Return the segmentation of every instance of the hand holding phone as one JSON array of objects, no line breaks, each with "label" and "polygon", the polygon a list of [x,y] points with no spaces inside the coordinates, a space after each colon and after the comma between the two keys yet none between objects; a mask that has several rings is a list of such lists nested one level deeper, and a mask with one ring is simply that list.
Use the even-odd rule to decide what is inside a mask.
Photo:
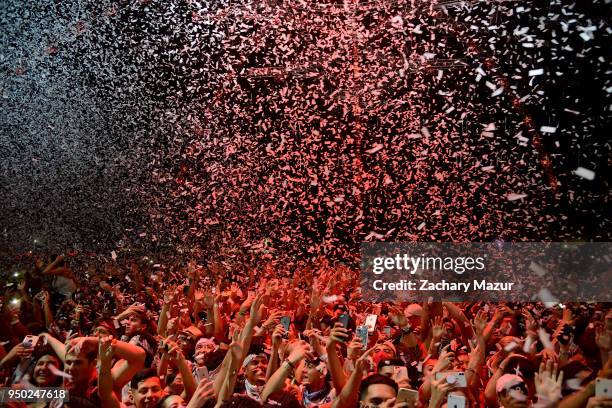
[{"label": "hand holding phone", "polygon": [[396,400],[398,404],[399,403],[407,403],[410,407],[414,407],[418,398],[418,392],[419,391],[406,388],[399,388]]},{"label": "hand holding phone", "polygon": [[465,372],[447,371],[443,371],[445,372],[440,372],[436,373],[435,378],[437,381],[441,379],[445,379],[447,383],[452,385],[457,388],[463,388],[467,387],[467,381],[465,376]]},{"label": "hand holding phone", "polygon": [[356,335],[362,345],[362,349],[366,350],[368,345],[368,327],[366,326],[358,326],[356,330]]},{"label": "hand holding phone", "polygon": [[285,338],[289,337],[288,336],[291,321],[291,317],[289,316],[282,316],[280,319],[280,323],[283,327],[285,330],[285,334],[282,336]]},{"label": "hand holding phone", "polygon": [[596,378],[595,397],[612,398],[612,379],[598,377]]},{"label": "hand holding phone", "polygon": [[447,407],[450,408],[465,408],[467,404],[466,397],[462,395],[453,393],[449,393],[447,399]]},{"label": "hand holding phone", "polygon": [[26,335],[22,341],[22,345],[27,349],[35,349],[38,344],[40,337],[41,336],[27,335]]},{"label": "hand holding phone", "polygon": [[349,321],[349,317],[348,314],[343,314],[340,314],[338,318],[338,322],[346,329],[348,328]]},{"label": "hand holding phone", "polygon": [[373,314],[369,314],[366,318],[364,325],[368,327],[368,333],[372,334],[375,330],[377,318],[377,315]]}]

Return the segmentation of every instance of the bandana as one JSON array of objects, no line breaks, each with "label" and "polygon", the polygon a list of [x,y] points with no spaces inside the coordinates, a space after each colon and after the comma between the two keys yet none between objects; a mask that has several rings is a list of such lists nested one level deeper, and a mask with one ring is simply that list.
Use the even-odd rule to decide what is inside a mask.
[{"label": "bandana", "polygon": [[304,388],[303,393],[303,402],[305,406],[312,404],[317,404],[328,401],[321,401],[325,400],[331,390],[329,386],[326,382],[325,385],[321,390],[315,391],[310,392]]},{"label": "bandana", "polygon": [[[262,401],[260,396],[262,391],[264,387],[262,386],[258,386],[251,384],[246,378],[245,380],[245,389],[248,396],[258,401]],[[251,356],[255,356],[254,354]]]},{"label": "bandana", "polygon": [[244,360],[242,364],[243,369],[244,368],[255,358],[261,356],[267,359],[267,357],[265,354],[261,353],[262,354],[256,354],[252,353],[254,354],[249,354]]}]

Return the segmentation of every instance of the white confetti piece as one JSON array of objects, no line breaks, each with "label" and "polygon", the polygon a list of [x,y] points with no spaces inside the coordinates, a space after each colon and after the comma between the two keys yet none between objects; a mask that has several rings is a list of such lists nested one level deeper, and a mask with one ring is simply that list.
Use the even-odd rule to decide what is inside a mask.
[{"label": "white confetti piece", "polygon": [[527,194],[512,193],[508,193],[506,197],[508,201],[514,201],[522,199],[528,196],[527,195]]},{"label": "white confetti piece", "polygon": [[541,69],[533,69],[528,72],[528,76],[537,76],[542,75],[544,74],[544,70],[540,68]]},{"label": "white confetti piece", "polygon": [[509,352],[513,351],[514,349],[518,347],[518,344],[515,342],[511,342],[504,347],[504,351]]},{"label": "white confetti piece", "polygon": [[559,302],[557,298],[551,293],[549,289],[545,288],[542,288],[538,293],[538,297],[544,304],[547,308],[551,308],[558,304]]},{"label": "white confetti piece", "polygon": [[540,132],[545,133],[556,133],[557,129],[556,127],[550,126],[541,126],[540,128]]},{"label": "white confetti piece", "polygon": [[583,388],[581,384],[582,384],[582,380],[579,378],[573,378],[565,381],[565,384],[568,389],[575,390],[579,390]]},{"label": "white confetti piece", "polygon": [[551,340],[550,341],[550,336],[543,328],[539,328],[538,331],[538,336],[544,348],[549,349],[554,351],[556,349],[555,348]]},{"label": "white confetti piece", "polygon": [[495,97],[500,95],[504,92],[504,88],[502,87],[500,87],[491,94],[492,97]]},{"label": "white confetti piece", "polygon": [[548,273],[545,268],[544,268],[535,262],[533,261],[531,261],[529,267],[530,270],[536,274],[536,275],[541,277],[546,275]]},{"label": "white confetti piece", "polygon": [[384,235],[371,231],[364,239],[365,241],[369,241],[372,239],[380,240],[384,238]]},{"label": "white confetti piece", "polygon": [[594,180],[595,176],[595,172],[591,170],[587,169],[583,167],[577,167],[572,173],[578,176],[588,180]]},{"label": "white confetti piece", "polygon": [[381,150],[384,146],[381,144],[377,143],[370,149],[365,152],[368,154],[373,154]]}]

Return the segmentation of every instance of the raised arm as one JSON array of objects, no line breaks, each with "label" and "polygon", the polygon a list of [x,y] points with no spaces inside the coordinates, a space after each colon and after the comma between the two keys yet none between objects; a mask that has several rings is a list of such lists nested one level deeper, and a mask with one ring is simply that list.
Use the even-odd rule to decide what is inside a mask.
[{"label": "raised arm", "polygon": [[233,341],[229,347],[228,355],[230,356],[227,369],[224,376],[223,382],[218,395],[216,407],[218,408],[223,402],[229,399],[232,395],[235,387],[238,371],[242,362],[242,357],[243,353],[242,346],[239,341]]},{"label": "raised arm", "polygon": [[331,376],[333,385],[336,390],[337,394],[339,394],[347,382],[337,350],[337,345],[341,343],[345,343],[349,338],[348,330],[344,328],[341,323],[336,323],[334,328],[331,330],[330,335],[326,344],[327,359],[327,363]]},{"label": "raised arm", "polygon": [[288,357],[270,378],[266,383],[261,395],[262,402],[265,403],[270,395],[282,389],[286,380],[291,373],[305,357],[314,358],[308,344],[304,342],[298,342],[294,344],[293,349]]},{"label": "raised arm", "polygon": [[136,373],[143,368],[146,356],[145,351],[141,348],[132,344],[120,341],[116,341],[114,344],[114,356],[120,360],[113,365],[112,374],[115,389],[120,389],[127,384]]},{"label": "raised arm", "polygon": [[332,404],[332,408],[353,408],[358,406],[359,396],[359,390],[362,380],[364,371],[367,369],[367,357],[373,352],[374,348],[371,348],[363,354],[360,358],[356,360],[355,367],[344,387],[340,393],[335,399]]},{"label": "raised arm", "polygon": [[57,356],[61,359],[63,363],[65,363],[66,347],[62,342],[51,335],[52,334],[46,333],[42,333],[41,335],[45,338],[47,342],[51,347]]},{"label": "raised arm", "polygon": [[164,341],[170,349],[164,353],[169,361],[175,364],[181,374],[184,386],[184,400],[190,400],[196,391],[197,386],[196,382],[184,356],[179,346],[175,343],[169,340]]},{"label": "raised arm", "polygon": [[120,408],[121,404],[113,390],[113,379],[111,371],[112,365],[113,353],[112,339],[109,337],[99,338],[98,354],[99,360],[98,394],[100,398],[101,406],[105,408]]}]

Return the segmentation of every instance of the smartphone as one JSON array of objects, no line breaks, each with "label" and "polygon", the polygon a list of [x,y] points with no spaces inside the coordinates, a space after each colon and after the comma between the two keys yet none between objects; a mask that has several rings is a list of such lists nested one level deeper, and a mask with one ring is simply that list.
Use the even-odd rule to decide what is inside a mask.
[{"label": "smartphone", "polygon": [[205,311],[199,311],[197,315],[200,321],[208,320],[207,319],[207,312]]},{"label": "smartphone", "polygon": [[187,296],[187,293],[188,295],[190,289],[190,285],[185,285],[183,288],[183,295],[186,296]]},{"label": "smartphone", "polygon": [[364,325],[368,327],[368,333],[373,334],[376,326],[377,316],[378,315],[370,314],[366,317],[365,323]]},{"label": "smartphone", "polygon": [[118,319],[112,319],[113,325],[115,329],[120,329],[121,325],[120,324],[117,320]]},{"label": "smartphone", "polygon": [[386,337],[390,337],[391,335],[391,327],[389,326],[385,326],[383,329],[383,333],[384,333]]},{"label": "smartphone", "polygon": [[356,328],[356,334],[357,338],[361,341],[362,345],[362,349],[367,349],[368,343],[368,327],[366,326],[360,326]]},{"label": "smartphone", "polygon": [[418,392],[419,391],[406,388],[399,388],[396,400],[399,403],[405,402],[412,406],[414,406],[415,405],[418,398]]},{"label": "smartphone", "polygon": [[597,397],[612,398],[612,379],[609,379],[597,377],[596,380],[595,396]]},{"label": "smartphone", "polygon": [[409,380],[407,369],[407,367],[403,366],[394,366],[394,378],[395,382],[399,384],[402,381]]},{"label": "smartphone", "polygon": [[30,335],[26,335],[23,340],[22,343],[23,346],[28,349],[32,348],[32,349],[36,347],[39,341],[39,336]]},{"label": "smartphone", "polygon": [[467,383],[465,375],[465,372],[445,371],[436,373],[435,378],[437,380],[441,380],[439,379],[445,378],[447,383],[453,385],[458,388],[463,388],[467,387]]},{"label": "smartphone", "polygon": [[288,339],[288,335],[291,321],[291,317],[289,316],[282,316],[280,319],[280,323],[284,328],[286,332],[283,337]]},{"label": "smartphone", "polygon": [[197,374],[199,381],[202,381],[203,379],[207,379],[209,378],[209,374],[208,370],[206,366],[202,366],[204,367],[198,367],[197,370]]},{"label": "smartphone", "polygon": [[453,393],[449,393],[447,399],[447,407],[450,408],[465,408],[466,406],[466,398],[465,396]]},{"label": "smartphone", "polygon": [[345,313],[341,314],[340,314],[338,318],[338,322],[340,322],[344,328],[348,328],[349,321],[349,317],[348,314],[343,314]]}]

